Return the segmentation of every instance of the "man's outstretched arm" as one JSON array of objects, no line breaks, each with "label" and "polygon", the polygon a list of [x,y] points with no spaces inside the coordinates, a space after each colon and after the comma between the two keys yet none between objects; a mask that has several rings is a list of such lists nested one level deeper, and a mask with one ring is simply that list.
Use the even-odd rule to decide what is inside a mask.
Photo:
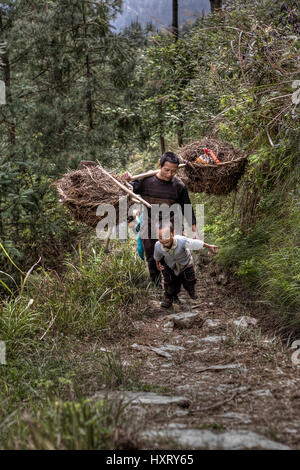
[{"label": "man's outstretched arm", "polygon": [[190,249],[191,250],[198,250],[203,248],[207,248],[211,253],[215,254],[218,252],[218,248],[217,246],[208,244],[199,239],[192,239],[188,238],[186,242],[186,248]]}]

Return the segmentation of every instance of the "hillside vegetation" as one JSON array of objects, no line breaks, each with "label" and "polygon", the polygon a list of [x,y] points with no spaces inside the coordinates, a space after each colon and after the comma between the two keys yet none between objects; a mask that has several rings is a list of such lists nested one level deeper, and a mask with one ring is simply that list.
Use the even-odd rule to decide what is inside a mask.
[{"label": "hillside vegetation", "polygon": [[[1,154],[0,159],[0,340],[6,342],[7,366],[0,366],[0,448],[122,448],[120,433],[127,427],[125,407],[118,403],[110,403],[105,399],[95,402],[85,399],[101,388],[125,387],[129,390],[153,390],[139,377],[140,363],[125,367],[118,354],[104,357],[97,348],[132,333],[132,320],[141,318],[147,312],[150,289],[144,264],[137,258],[135,242],[114,243],[115,254],[105,254],[101,242],[86,228],[75,223],[59,202],[53,183],[68,169],[75,169],[81,160],[98,160],[107,168],[121,172],[126,169],[137,172],[155,167],[163,149],[177,151],[180,146],[209,134],[215,135],[246,151],[249,156],[249,165],[235,192],[223,197],[194,194],[193,202],[205,203],[205,240],[220,246],[216,262],[235,277],[265,309],[271,321],[286,336],[300,332],[300,138],[299,126],[300,80],[300,14],[298,2],[291,0],[235,0],[224,2],[223,9],[200,19],[175,41],[170,31],[149,36],[138,23],[115,35],[111,24],[121,7],[121,0],[97,2],[94,9],[91,2],[24,0],[2,2],[0,8],[1,51],[3,76],[7,90],[7,104],[0,107]],[[72,434],[78,423],[78,435]]]}]

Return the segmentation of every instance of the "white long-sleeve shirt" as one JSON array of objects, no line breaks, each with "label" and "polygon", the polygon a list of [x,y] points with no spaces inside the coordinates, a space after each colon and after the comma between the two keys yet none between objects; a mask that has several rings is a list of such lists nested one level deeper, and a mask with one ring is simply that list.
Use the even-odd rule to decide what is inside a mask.
[{"label": "white long-sleeve shirt", "polygon": [[204,242],[200,240],[195,239],[191,239],[180,235],[175,235],[174,240],[172,246],[168,249],[163,247],[159,241],[156,242],[154,252],[154,259],[159,262],[163,257],[166,263],[174,272],[177,275],[190,265],[192,262],[192,258],[190,250],[198,250],[203,248]]}]

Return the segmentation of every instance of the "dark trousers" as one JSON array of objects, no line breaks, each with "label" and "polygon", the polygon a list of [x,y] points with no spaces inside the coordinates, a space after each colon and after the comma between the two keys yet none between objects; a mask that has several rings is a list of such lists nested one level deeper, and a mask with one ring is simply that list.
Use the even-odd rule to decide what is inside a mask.
[{"label": "dark trousers", "polygon": [[191,293],[195,291],[196,278],[195,271],[193,266],[188,267],[182,272],[177,276],[172,269],[162,260],[159,262],[164,265],[164,270],[162,271],[164,280],[164,294],[167,299],[171,301],[180,291],[182,285],[187,292]]},{"label": "dark trousers", "polygon": [[145,255],[151,280],[156,284],[159,284],[161,279],[160,272],[156,267],[156,263],[153,256],[154,254],[154,248],[155,244],[157,241],[157,239],[142,239]]}]

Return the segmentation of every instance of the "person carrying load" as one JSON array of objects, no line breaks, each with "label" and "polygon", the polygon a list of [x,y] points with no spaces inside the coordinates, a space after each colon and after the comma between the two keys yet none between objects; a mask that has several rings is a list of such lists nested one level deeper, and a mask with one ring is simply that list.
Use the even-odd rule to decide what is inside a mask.
[{"label": "person carrying load", "polygon": [[[184,205],[190,205],[192,213],[192,229],[194,238],[199,240],[199,236],[196,224],[196,219],[191,203],[186,186],[176,175],[180,161],[178,155],[172,152],[165,152],[160,159],[159,169],[158,173],[152,176],[146,177],[140,180],[131,181],[132,176],[128,171],[122,175],[133,187],[133,192],[140,195],[143,199],[151,204],[167,204],[169,207],[176,203],[180,205],[182,210],[182,215],[184,215]],[[154,247],[157,240],[157,236],[151,238],[151,209],[144,211],[143,227],[147,228],[147,235],[144,237],[141,228],[141,234],[145,255],[151,280],[155,285],[160,285],[160,272],[157,268],[154,258]]]}]

